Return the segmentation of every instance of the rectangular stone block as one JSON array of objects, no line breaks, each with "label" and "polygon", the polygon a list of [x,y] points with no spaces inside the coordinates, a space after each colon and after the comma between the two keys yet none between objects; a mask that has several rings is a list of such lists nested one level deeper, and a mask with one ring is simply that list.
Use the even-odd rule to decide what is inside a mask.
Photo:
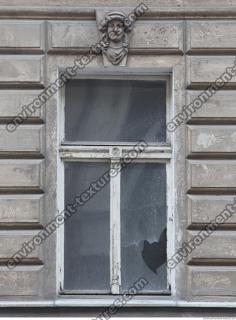
[{"label": "rectangular stone block", "polygon": [[80,48],[87,48],[91,46],[96,44],[99,40],[99,36],[96,21],[80,21],[76,22],[72,21],[68,22],[60,21],[53,21],[49,23],[49,47],[51,50],[55,49],[59,49]]},{"label": "rectangular stone block", "polygon": [[[18,250],[21,250],[24,243],[31,241],[35,235],[37,235],[38,231],[25,230],[23,231],[16,231],[9,230],[5,231],[0,231],[0,259],[5,259],[9,258],[15,254]],[[40,246],[36,246],[35,249],[26,256],[24,257],[27,259],[31,258],[35,259],[39,259],[42,260],[42,248],[43,244]],[[23,254],[25,254],[25,250],[22,250]]]},{"label": "rectangular stone block", "polygon": [[[188,257],[188,260],[191,260],[192,258],[203,259],[235,259],[236,255],[236,247],[231,244],[236,242],[236,237],[234,231],[224,231],[215,231],[208,236],[207,238],[207,234],[203,235],[204,239],[192,252]],[[197,235],[199,231],[188,231],[188,241],[193,240]],[[200,235],[196,241],[201,241]]]},{"label": "rectangular stone block", "polygon": [[6,125],[0,125],[0,152],[37,152],[42,154],[44,150],[44,125],[19,125],[14,132],[10,132],[6,130]]},{"label": "rectangular stone block", "polygon": [[195,21],[187,22],[187,50],[190,52],[220,52],[229,51],[236,52],[236,23],[232,21],[223,21],[215,20],[213,21]]},{"label": "rectangular stone block", "polygon": [[[1,90],[0,93],[0,117],[6,118],[11,117],[15,117],[20,113],[21,115],[22,111],[22,107],[26,106],[32,103],[42,91],[38,90]],[[34,114],[32,114],[32,118],[37,118],[44,119],[44,107],[40,108],[37,108]]]},{"label": "rectangular stone block", "polygon": [[43,35],[43,22],[39,21],[2,20],[0,22],[0,51],[7,51],[12,52],[21,50],[21,51],[26,51],[43,52],[44,48]]},{"label": "rectangular stone block", "polygon": [[225,81],[232,84],[232,83],[236,82],[236,75],[230,76],[222,76],[226,72],[226,68],[234,67],[235,63],[234,64],[235,59],[234,57],[224,56],[192,56],[187,58],[187,78],[188,86],[194,86],[204,84],[213,83],[221,77]]},{"label": "rectangular stone block", "polygon": [[172,50],[177,52],[183,50],[183,23],[179,21],[170,22],[162,21],[156,22],[151,21],[142,22],[138,21],[134,24],[134,28],[131,35],[130,48],[139,48],[145,50],[146,48],[150,49],[167,50]]},{"label": "rectangular stone block", "polygon": [[196,152],[236,152],[236,126],[226,126],[216,125],[208,126],[194,125],[192,126],[188,126],[189,153]]},{"label": "rectangular stone block", "polygon": [[194,188],[236,188],[236,160],[188,160],[188,170],[187,174],[188,180],[188,185],[189,189]]},{"label": "rectangular stone block", "polygon": [[16,270],[10,271],[6,268],[0,268],[0,296],[6,297],[7,296],[34,296],[38,295],[40,286],[40,271],[30,269],[34,267],[28,268],[21,268],[21,270],[15,271]]},{"label": "rectangular stone block", "polygon": [[194,296],[236,296],[236,288],[235,284],[236,280],[236,267],[222,267],[216,266],[218,267],[204,267],[206,268],[198,267],[191,267],[190,274],[190,282],[191,294]]},{"label": "rectangular stone block", "polygon": [[42,84],[43,80],[42,58],[37,56],[33,57],[33,56],[19,56],[0,56],[0,71],[1,69],[0,77],[0,83],[27,83],[30,87],[30,84]]},{"label": "rectangular stone block", "polygon": [[[197,109],[192,115],[192,119],[201,117],[208,118],[227,118],[236,117],[236,106],[235,102],[236,98],[236,92],[234,91],[229,90],[225,91],[219,91],[204,103],[201,108]],[[187,100],[187,104],[189,104],[193,102],[195,98],[197,98],[199,94],[203,92],[204,91],[198,91],[193,90],[195,91],[187,91],[187,95],[186,96]]]},{"label": "rectangular stone block", "polygon": [[[233,203],[235,196],[231,195],[227,196],[221,195],[217,196],[209,195],[187,195],[188,213],[188,225],[201,224],[206,224],[211,222],[219,214],[224,210],[227,204]],[[236,215],[233,215],[227,222],[227,224],[236,223]]]},{"label": "rectangular stone block", "polygon": [[28,187],[41,188],[43,187],[44,165],[44,160],[29,160],[25,159],[19,160],[7,160],[3,159],[5,160],[0,160],[0,188],[9,187]]},{"label": "rectangular stone block", "polygon": [[6,195],[0,194],[0,224],[13,223],[11,224],[24,223],[41,224],[43,220],[44,210],[44,195],[40,194],[26,194]]}]

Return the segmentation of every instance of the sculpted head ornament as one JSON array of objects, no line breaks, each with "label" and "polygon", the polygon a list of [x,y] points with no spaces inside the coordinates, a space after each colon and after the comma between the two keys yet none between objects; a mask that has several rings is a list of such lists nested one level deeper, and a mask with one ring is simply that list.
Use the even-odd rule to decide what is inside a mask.
[{"label": "sculpted head ornament", "polygon": [[124,13],[118,12],[111,12],[106,14],[105,18],[100,22],[99,29],[103,34],[103,39],[102,39],[105,44],[103,48],[103,52],[109,61],[114,65],[119,65],[122,61],[127,56],[128,50],[128,40],[127,33],[131,31],[132,27],[132,23]]}]

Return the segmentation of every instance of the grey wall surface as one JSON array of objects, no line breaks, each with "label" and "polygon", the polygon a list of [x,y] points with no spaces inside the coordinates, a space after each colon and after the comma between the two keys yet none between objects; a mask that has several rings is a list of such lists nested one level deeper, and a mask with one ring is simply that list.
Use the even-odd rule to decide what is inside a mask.
[{"label": "grey wall surface", "polygon": [[[57,214],[57,185],[58,181],[57,164],[58,143],[57,139],[59,95],[55,95],[12,134],[5,130],[5,124],[20,111],[22,106],[30,102],[56,78],[59,68],[72,65],[73,60],[89,50],[89,46],[95,44],[99,39],[96,22],[96,10],[116,10],[130,12],[140,3],[135,0],[83,0],[79,1],[71,0],[43,0],[39,1],[27,0],[0,0],[0,271],[0,306],[36,304],[49,305],[56,304],[58,294],[56,233],[12,271],[7,268],[5,262],[26,241],[31,238]],[[167,70],[172,74],[174,103],[173,115],[181,110],[183,105],[190,102],[205,88],[216,80],[226,68],[234,64],[236,49],[236,1],[204,0],[145,0],[149,8],[147,14],[138,20],[131,35],[128,62],[125,69],[138,68]],[[173,134],[175,170],[174,248],[178,249],[181,245],[220,213],[226,204],[231,203],[236,192],[236,110],[235,97],[236,81],[235,76],[228,86],[216,94],[183,125]],[[166,299],[156,298],[156,304],[167,301],[202,302],[234,302],[236,294],[236,218],[232,217],[223,228],[215,233],[178,266],[174,279],[173,296]],[[104,69],[101,55],[86,68]],[[62,296],[57,303],[64,304]]]}]

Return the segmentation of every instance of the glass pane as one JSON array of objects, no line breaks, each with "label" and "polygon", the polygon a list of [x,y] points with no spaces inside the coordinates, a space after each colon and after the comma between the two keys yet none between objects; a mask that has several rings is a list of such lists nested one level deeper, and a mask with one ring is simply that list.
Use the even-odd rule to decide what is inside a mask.
[{"label": "glass pane", "polygon": [[122,290],[126,290],[133,286],[136,281],[142,277],[146,279],[149,283],[143,288],[142,292],[153,292],[167,289],[166,243],[166,182],[166,169],[165,164],[153,163],[141,163],[137,164],[131,164],[121,172],[121,269]]},{"label": "glass pane", "polygon": [[102,188],[106,180],[103,179],[96,181],[99,178],[109,169],[109,164],[101,163],[91,163],[65,162],[65,204],[72,204],[74,197],[78,196],[90,187],[90,183],[97,183],[92,188],[98,192],[83,206],[79,206],[77,213],[67,220],[65,224],[65,232],[64,279],[64,288],[67,290],[91,290],[95,292],[100,291],[110,292],[110,252],[110,238],[109,231],[110,227],[109,208],[110,201],[109,182]]},{"label": "glass pane", "polygon": [[148,142],[165,142],[166,138],[166,81],[120,80],[83,79],[67,81],[66,90],[65,131],[65,140],[70,141],[105,142],[135,142],[139,140],[144,140]]}]

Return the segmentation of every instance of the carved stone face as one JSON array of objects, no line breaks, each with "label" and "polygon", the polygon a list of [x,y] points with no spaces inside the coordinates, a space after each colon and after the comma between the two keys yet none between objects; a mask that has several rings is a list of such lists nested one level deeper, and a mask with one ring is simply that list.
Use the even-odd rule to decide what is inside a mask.
[{"label": "carved stone face", "polygon": [[123,23],[119,20],[117,19],[115,19],[109,22],[107,31],[108,33],[108,37],[111,41],[116,42],[120,42],[122,39],[124,35],[124,27]]}]

